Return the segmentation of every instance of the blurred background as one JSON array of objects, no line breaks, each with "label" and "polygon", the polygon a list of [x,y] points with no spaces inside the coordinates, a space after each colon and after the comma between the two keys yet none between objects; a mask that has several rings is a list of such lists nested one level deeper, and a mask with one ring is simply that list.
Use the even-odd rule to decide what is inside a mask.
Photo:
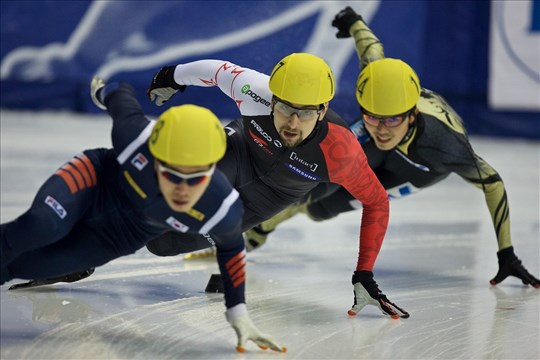
[{"label": "blurred background", "polygon": [[1,108],[12,110],[64,110],[82,113],[95,113],[99,111],[91,102],[88,92],[90,78],[97,73],[106,79],[126,81],[134,85],[146,112],[156,117],[169,106],[185,103],[195,103],[210,108],[222,118],[231,119],[239,115],[235,105],[216,89],[192,87],[172,100],[163,108],[158,108],[145,98],[145,91],[154,73],[162,66],[209,58],[227,60],[268,74],[277,61],[291,52],[311,52],[324,58],[334,71],[339,88],[331,106],[349,121],[359,116],[359,110],[354,95],[354,86],[359,70],[352,39],[335,39],[336,29],[330,25],[335,14],[348,5],[361,14],[384,44],[386,56],[404,59],[417,71],[423,86],[442,94],[463,118],[470,134],[540,140],[540,1],[216,1],[4,1],[0,2],[1,36]]}]

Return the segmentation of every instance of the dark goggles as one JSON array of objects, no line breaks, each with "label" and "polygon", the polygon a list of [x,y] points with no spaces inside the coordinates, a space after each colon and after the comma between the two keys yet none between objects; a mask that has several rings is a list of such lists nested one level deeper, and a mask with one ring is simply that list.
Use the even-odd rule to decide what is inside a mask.
[{"label": "dark goggles", "polygon": [[200,184],[211,177],[215,170],[215,164],[208,170],[203,171],[189,174],[185,174],[176,170],[174,170],[166,166],[161,163],[158,163],[158,170],[161,175],[169,181],[177,185],[178,185],[184,181],[190,186],[195,186]]},{"label": "dark goggles", "polygon": [[362,115],[365,123],[372,126],[377,127],[382,122],[386,127],[391,128],[396,127],[402,124],[405,118],[407,118],[410,113],[410,111],[402,114],[389,117],[381,116],[377,116],[369,113],[362,109]]}]

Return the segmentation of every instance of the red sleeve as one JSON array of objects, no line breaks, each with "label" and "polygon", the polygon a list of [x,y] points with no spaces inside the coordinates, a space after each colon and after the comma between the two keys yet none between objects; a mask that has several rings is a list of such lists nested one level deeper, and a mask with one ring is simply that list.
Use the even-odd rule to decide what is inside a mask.
[{"label": "red sleeve", "polygon": [[320,145],[326,160],[330,181],[339,184],[345,188],[363,205],[363,211],[360,229],[360,240],[358,261],[356,270],[363,270],[372,271],[387,229],[389,216],[389,201],[385,190],[369,166],[365,155],[358,141],[350,131],[336,124],[328,123],[329,129],[327,136]]}]

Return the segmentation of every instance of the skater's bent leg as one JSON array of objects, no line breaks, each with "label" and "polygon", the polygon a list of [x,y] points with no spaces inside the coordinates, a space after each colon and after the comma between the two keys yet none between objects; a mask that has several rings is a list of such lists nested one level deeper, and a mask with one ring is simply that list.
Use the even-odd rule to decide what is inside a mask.
[{"label": "skater's bent leg", "polygon": [[2,279],[2,283],[15,278],[26,279],[41,279],[55,277],[74,273],[87,270],[104,264],[123,255],[114,246],[110,246],[108,241],[104,241],[96,236],[97,235],[83,226],[78,226],[69,234],[63,239],[48,246],[27,252],[14,259],[10,264],[3,268],[2,273],[6,272],[5,278]]}]

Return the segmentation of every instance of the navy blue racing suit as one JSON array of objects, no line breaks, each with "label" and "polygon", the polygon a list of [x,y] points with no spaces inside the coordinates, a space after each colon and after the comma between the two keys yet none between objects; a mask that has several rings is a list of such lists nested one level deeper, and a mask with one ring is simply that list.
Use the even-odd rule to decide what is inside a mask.
[{"label": "navy blue racing suit", "polygon": [[243,205],[238,193],[219,170],[214,173],[206,191],[189,212],[176,212],[169,208],[159,189],[154,160],[147,143],[155,122],[146,118],[130,86],[126,84],[120,84],[105,97],[105,104],[113,120],[112,137],[113,149],[94,149],[83,151],[59,168],[40,188],[29,210],[14,220],[1,225],[0,253],[1,257],[1,283],[17,278],[30,279],[58,276],[102,265],[116,258],[136,252],[150,240],[169,231],[204,235],[203,241],[189,243],[186,252],[206,247],[205,237],[213,239],[217,248],[218,260],[224,285],[226,304],[228,308],[244,302],[245,280],[245,251],[241,233],[241,222],[243,214]]}]

